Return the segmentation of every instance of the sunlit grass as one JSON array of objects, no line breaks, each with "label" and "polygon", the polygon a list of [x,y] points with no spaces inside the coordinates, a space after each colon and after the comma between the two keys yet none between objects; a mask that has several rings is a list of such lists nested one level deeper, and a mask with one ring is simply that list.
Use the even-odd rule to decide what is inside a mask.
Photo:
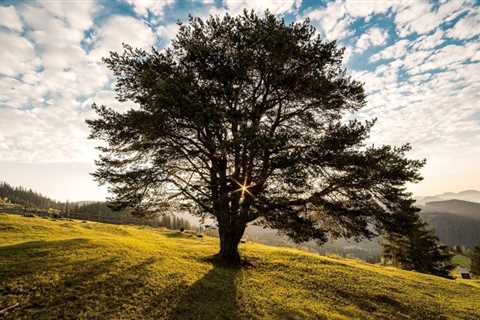
[{"label": "sunlit grass", "polygon": [[478,281],[452,280],[363,263],[356,260],[320,256],[291,249],[270,247],[253,243],[241,244],[241,253],[254,265],[240,269],[224,268],[212,264],[207,258],[217,252],[217,239],[137,226],[120,226],[89,222],[42,219],[0,214],[0,309],[19,304],[1,315],[8,319],[58,319],[62,318],[101,319],[394,319],[478,319],[480,315],[480,286]]}]

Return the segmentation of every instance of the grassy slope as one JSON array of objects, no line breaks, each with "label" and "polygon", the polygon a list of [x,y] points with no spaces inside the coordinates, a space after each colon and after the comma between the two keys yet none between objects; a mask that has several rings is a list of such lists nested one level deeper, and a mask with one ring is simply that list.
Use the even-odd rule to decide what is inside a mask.
[{"label": "grassy slope", "polygon": [[475,281],[451,280],[367,264],[352,260],[318,256],[291,249],[277,248],[251,243],[241,245],[242,254],[255,265],[242,270],[228,269],[210,264],[205,258],[217,251],[217,240],[212,238],[197,238],[173,232],[130,226],[118,226],[88,222],[52,220],[0,214],[0,309],[20,303],[0,316],[10,319],[78,318],[95,319],[347,319],[480,319],[480,283]]}]

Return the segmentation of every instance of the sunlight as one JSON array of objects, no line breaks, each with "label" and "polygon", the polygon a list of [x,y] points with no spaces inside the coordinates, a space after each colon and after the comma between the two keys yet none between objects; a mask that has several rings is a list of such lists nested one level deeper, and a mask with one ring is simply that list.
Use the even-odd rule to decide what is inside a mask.
[{"label": "sunlight", "polygon": [[234,192],[241,192],[240,200],[244,201],[243,200],[245,197],[245,193],[247,193],[251,196],[254,197],[252,193],[249,190],[249,188],[253,187],[254,184],[253,183],[247,184],[247,180],[246,176],[243,183],[241,183],[234,178],[232,176],[231,178],[235,183],[239,185],[239,188],[233,191]]}]

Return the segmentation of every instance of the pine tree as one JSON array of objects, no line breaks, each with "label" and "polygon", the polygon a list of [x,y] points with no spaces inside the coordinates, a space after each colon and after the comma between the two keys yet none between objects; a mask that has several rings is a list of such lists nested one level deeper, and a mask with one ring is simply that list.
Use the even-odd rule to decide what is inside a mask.
[{"label": "pine tree", "polygon": [[344,49],[337,47],[336,41],[324,41],[308,20],[289,24],[267,11],[262,17],[247,11],[238,16],[212,16],[205,20],[194,18],[182,25],[170,48],[150,52],[126,46],[123,53],[112,53],[104,61],[116,78],[115,90],[120,101],[132,101],[139,107],[122,113],[105,106],[93,106],[99,117],[87,122],[91,129],[91,138],[105,140],[94,177],[101,183],[110,184],[113,196],[110,203],[117,208],[132,208],[139,214],[168,208],[172,198],[182,205],[190,205],[199,216],[207,216],[216,221],[220,239],[219,257],[227,263],[240,263],[238,245],[248,223],[254,222],[281,231],[297,242],[315,240],[322,242],[339,237],[360,239],[373,237],[387,227],[398,212],[399,203],[411,199],[411,194],[405,191],[404,184],[421,180],[419,170],[425,162],[407,158],[408,144],[399,147],[366,145],[374,121],[346,120],[367,104],[362,82],[352,79],[342,63]]},{"label": "pine tree", "polygon": [[405,224],[401,232],[395,231],[385,233],[383,241],[383,257],[386,262],[400,268],[445,277],[449,277],[449,273],[454,268],[451,262],[452,254],[447,246],[441,244],[432,230],[427,227],[429,226],[417,216],[413,215],[408,215],[404,222]]},{"label": "pine tree", "polygon": [[382,257],[385,264],[393,265],[393,266],[401,268],[405,268],[411,265],[410,256],[407,251],[409,247],[409,243],[408,238],[405,234],[393,233],[388,233],[384,236],[382,244],[383,246],[383,252]]},{"label": "pine tree", "polygon": [[471,258],[471,270],[472,274],[479,276],[480,276],[480,246],[476,246],[472,249]]}]

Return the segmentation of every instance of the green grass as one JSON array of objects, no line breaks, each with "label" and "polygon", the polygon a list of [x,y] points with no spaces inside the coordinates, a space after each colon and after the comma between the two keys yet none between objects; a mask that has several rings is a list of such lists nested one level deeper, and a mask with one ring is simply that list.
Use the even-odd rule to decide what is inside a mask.
[{"label": "green grass", "polygon": [[315,255],[292,249],[271,247],[252,243],[241,244],[241,253],[254,265],[240,269],[225,268],[212,264],[207,258],[217,252],[217,238],[199,238],[170,231],[136,226],[119,226],[89,222],[42,219],[0,214],[0,310],[12,306],[16,306],[0,314],[6,319],[273,319],[480,319],[480,283],[476,281],[444,279],[432,276],[373,265],[353,260]]}]

